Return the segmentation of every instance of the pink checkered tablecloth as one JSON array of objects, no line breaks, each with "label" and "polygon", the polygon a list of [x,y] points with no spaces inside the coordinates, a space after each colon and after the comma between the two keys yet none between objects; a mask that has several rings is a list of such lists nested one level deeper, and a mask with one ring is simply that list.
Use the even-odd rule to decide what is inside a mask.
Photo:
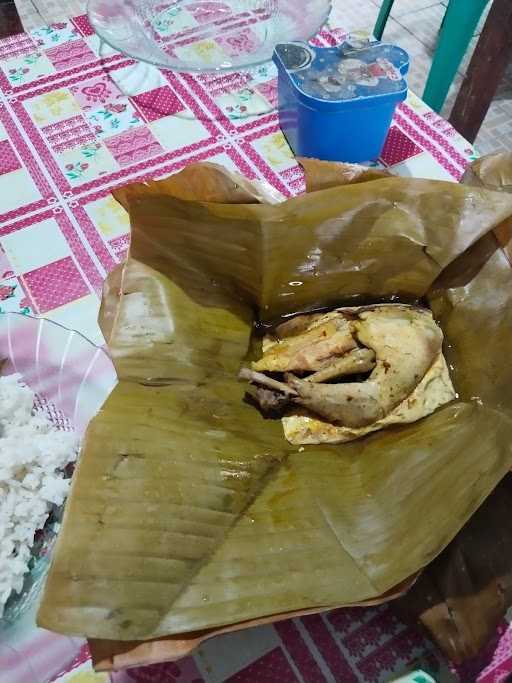
[{"label": "pink checkered tablecloth", "polygon": [[[211,160],[238,171],[251,179],[265,179],[288,197],[304,190],[303,176],[280,132],[274,110],[277,77],[272,65],[264,65],[249,74],[199,75],[177,74],[138,64],[100,45],[85,16],[0,41],[0,311],[20,311],[48,317],[103,343],[96,320],[102,282],[110,270],[125,257],[129,241],[127,215],[111,196],[111,188],[131,181],[165,177],[194,161]],[[204,643],[193,656],[174,664],[159,665],[112,675],[93,674],[85,642],[39,630],[27,619],[10,639],[0,640],[0,679],[13,683],[137,683],[265,683],[384,682],[417,667],[430,671],[437,681],[456,680],[436,648],[416,630],[401,623],[390,606],[367,609],[343,609],[223,636]],[[458,181],[474,151],[466,141],[411,93],[397,112],[379,163],[397,174]],[[512,633],[504,621],[489,652],[459,672],[462,682],[498,683],[512,667]],[[316,37],[317,45],[334,45],[345,38],[342,30],[328,30]],[[200,15],[189,20],[200,27]]]}]

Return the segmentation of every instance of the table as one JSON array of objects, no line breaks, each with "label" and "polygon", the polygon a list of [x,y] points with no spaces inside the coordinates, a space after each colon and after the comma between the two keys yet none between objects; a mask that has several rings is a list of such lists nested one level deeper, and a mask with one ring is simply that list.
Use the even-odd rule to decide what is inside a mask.
[{"label": "table", "polygon": [[[110,195],[111,188],[135,180],[163,177],[194,161],[212,160],[253,179],[266,180],[288,197],[304,190],[303,175],[279,130],[275,113],[276,75],[273,66],[261,66],[249,82],[247,74],[204,75],[196,77],[143,67],[110,50],[103,50],[84,15],[0,41],[0,310],[39,314],[78,330],[98,344],[104,343],[96,321],[101,285],[107,273],[125,257],[129,241],[127,216]],[[113,683],[151,682],[194,683],[293,682],[362,681],[376,683],[421,665],[443,681],[452,680],[450,671],[434,646],[417,631],[401,622],[389,605],[368,609],[344,609],[220,637],[201,646],[194,657],[174,663],[112,675]],[[457,181],[476,152],[452,127],[411,93],[397,112],[378,165],[390,168],[393,173]],[[85,642],[24,626],[13,642],[0,646],[0,673],[9,671],[9,683],[40,683],[41,671],[51,672],[54,683],[106,683],[106,674],[93,675]],[[498,682],[501,670],[512,670],[510,656],[512,633],[503,622],[498,649],[487,663],[471,663],[480,683]],[[319,45],[334,45],[345,38],[343,29],[323,30],[314,41]],[[268,113],[251,116],[262,109]]]}]

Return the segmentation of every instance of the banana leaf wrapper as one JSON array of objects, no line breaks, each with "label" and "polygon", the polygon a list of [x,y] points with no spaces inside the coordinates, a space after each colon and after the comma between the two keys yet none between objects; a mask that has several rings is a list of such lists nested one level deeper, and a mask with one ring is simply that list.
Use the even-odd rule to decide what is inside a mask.
[{"label": "banana leaf wrapper", "polygon": [[[512,463],[512,367],[506,360],[512,337],[512,268],[493,230],[512,214],[511,195],[436,181],[340,174],[335,167],[306,162],[309,193],[275,205],[256,201],[266,193],[254,189],[250,203],[229,203],[229,182],[224,183],[222,201],[210,201],[211,185],[193,178],[224,171],[210,166],[163,181],[124,188],[115,195],[130,212],[132,240],[129,258],[107,281],[100,317],[120,382],[88,429],[39,614],[39,624],[59,632],[118,641],[144,640],[205,630],[273,615],[376,600],[422,568],[441,552],[502,478]],[[427,299],[442,325],[458,399],[422,421],[340,446],[293,447],[284,440],[280,422],[265,420],[243,400],[245,388],[235,377],[241,364],[257,351],[252,322],[269,323],[291,313],[333,305],[381,300],[417,301]],[[180,198],[180,182],[191,195],[197,199]]]},{"label": "banana leaf wrapper", "polygon": [[[257,619],[236,623],[221,627],[162,637],[150,640],[134,641],[117,641],[101,639],[87,639],[93,664],[95,671],[116,671],[137,666],[143,666],[166,661],[175,661],[188,655],[206,640],[215,636],[281,621],[292,618],[305,616],[319,613],[318,607],[310,609],[271,615]],[[357,605],[358,606],[370,606],[398,598],[413,584],[417,577],[413,576],[384,595]]]},{"label": "banana leaf wrapper", "polygon": [[[509,513],[512,490],[512,475],[508,474],[450,544],[426,569],[412,588],[397,604],[402,614],[407,618],[421,623],[446,655],[454,662],[461,663],[482,653],[495,636],[497,628],[512,604],[512,520]],[[500,153],[479,158],[466,171],[463,182],[470,185],[498,191],[512,193],[512,153]],[[508,219],[495,228],[494,232],[506,256],[512,265],[512,221]],[[470,252],[462,257],[469,264],[471,258],[481,261],[476,252],[479,247],[475,244],[473,257]],[[490,240],[486,248],[492,253],[493,246]]]}]

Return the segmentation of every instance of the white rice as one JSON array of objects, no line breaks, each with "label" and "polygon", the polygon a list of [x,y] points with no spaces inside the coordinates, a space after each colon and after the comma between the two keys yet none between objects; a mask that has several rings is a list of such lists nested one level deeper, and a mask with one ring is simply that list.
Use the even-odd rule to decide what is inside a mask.
[{"label": "white rice", "polygon": [[60,470],[76,458],[78,443],[75,433],[58,430],[43,413],[34,411],[34,393],[20,381],[21,375],[0,376],[0,618],[5,604],[13,590],[18,593],[22,590],[24,576],[28,569],[35,532],[43,527],[48,517],[52,504],[61,505],[66,498],[70,480],[65,478]]}]

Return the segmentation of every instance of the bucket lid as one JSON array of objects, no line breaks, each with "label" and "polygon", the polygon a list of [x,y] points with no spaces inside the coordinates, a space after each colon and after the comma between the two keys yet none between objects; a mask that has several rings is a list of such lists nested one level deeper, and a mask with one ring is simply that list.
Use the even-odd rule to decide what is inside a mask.
[{"label": "bucket lid", "polygon": [[374,98],[387,98],[398,101],[405,98],[407,90],[407,84],[404,77],[408,70],[409,64],[408,54],[398,46],[376,41],[354,46],[347,41],[339,46],[328,48],[319,48],[301,42],[283,43],[276,46],[273,59],[281,73],[286,72],[297,92],[298,97],[308,105],[317,109],[338,109],[341,104],[367,106]]}]

